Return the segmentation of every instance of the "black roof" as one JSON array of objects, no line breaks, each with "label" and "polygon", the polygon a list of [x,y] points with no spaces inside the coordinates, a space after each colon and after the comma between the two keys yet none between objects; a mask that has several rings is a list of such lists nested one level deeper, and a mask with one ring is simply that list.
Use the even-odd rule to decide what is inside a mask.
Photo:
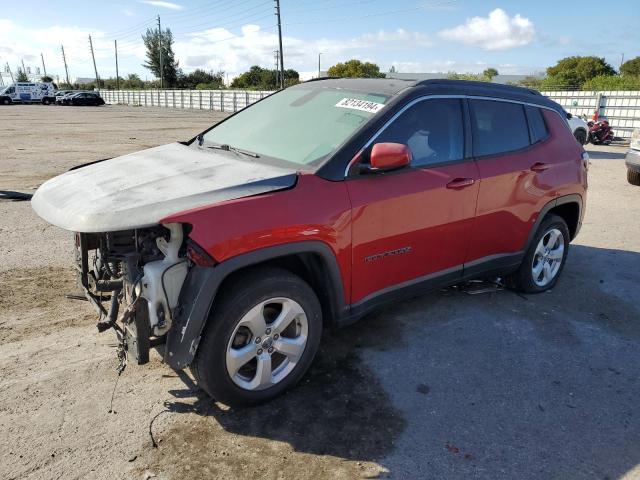
[{"label": "black roof", "polygon": [[331,88],[379,94],[390,96],[418,93],[428,95],[463,95],[493,97],[516,101],[536,104],[554,109],[564,115],[564,109],[558,104],[532,89],[508,85],[487,82],[439,79],[433,79],[420,81],[396,79],[324,78],[319,78],[300,84],[308,86],[312,84],[320,88]]}]

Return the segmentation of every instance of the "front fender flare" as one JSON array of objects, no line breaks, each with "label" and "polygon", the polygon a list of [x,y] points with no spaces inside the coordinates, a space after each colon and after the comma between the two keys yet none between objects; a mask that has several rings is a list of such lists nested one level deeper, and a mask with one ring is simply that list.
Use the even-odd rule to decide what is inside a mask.
[{"label": "front fender flare", "polygon": [[180,370],[188,366],[195,356],[200,339],[218,290],[224,279],[234,272],[246,267],[282,257],[298,254],[311,253],[320,255],[326,264],[330,281],[328,288],[338,316],[344,315],[347,309],[345,305],[343,285],[336,257],[328,245],[319,241],[302,241],[264,248],[234,257],[213,267],[193,266],[187,275],[180,294],[179,306],[174,318],[174,323],[167,336],[165,347],[164,361],[175,370]]}]

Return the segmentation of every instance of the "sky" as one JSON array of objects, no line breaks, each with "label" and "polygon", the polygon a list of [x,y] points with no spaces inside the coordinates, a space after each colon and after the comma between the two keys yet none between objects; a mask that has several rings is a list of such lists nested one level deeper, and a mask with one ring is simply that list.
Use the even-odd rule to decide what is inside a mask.
[{"label": "sky", "polygon": [[[393,66],[399,72],[480,72],[491,66],[503,74],[530,74],[543,71],[559,59],[571,55],[594,55],[603,57],[617,69],[623,55],[628,59],[640,55],[640,1],[620,0],[611,5],[595,0],[566,1],[412,0],[281,0],[284,66],[298,70],[305,79],[317,74],[319,53],[322,71],[335,63],[354,58],[375,62],[386,72]],[[0,66],[8,64],[14,72],[22,61],[30,69],[42,68],[41,53],[49,75],[64,75],[61,48],[63,44],[71,77],[94,77],[94,70],[89,47],[88,34],[92,36],[98,72],[103,79],[115,75],[114,40],[118,41],[119,72],[122,77],[131,72],[151,80],[154,76],[142,66],[146,54],[140,36],[148,28],[154,28],[159,14],[163,28],[170,27],[175,37],[174,49],[181,68],[187,73],[197,68],[226,72],[231,78],[255,65],[273,68],[278,42],[274,0],[149,0],[83,1],[78,9],[76,0],[30,0],[24,9],[18,1],[0,0]]]}]

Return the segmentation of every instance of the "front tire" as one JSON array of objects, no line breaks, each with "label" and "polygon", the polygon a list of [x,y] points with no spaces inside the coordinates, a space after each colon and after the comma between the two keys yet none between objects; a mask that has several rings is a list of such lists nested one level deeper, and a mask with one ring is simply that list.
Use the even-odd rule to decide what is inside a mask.
[{"label": "front tire", "polygon": [[627,179],[629,184],[637,186],[640,186],[640,172],[629,169],[627,169]]},{"label": "front tire", "polygon": [[574,136],[578,142],[582,145],[584,145],[587,143],[587,139],[588,139],[586,131],[582,129],[579,129],[574,132]]},{"label": "front tire", "polygon": [[569,249],[570,234],[566,223],[561,217],[551,214],[542,221],[518,270],[513,274],[506,278],[507,285],[513,289],[525,293],[539,293],[550,289],[554,287],[564,267]]},{"label": "front tire", "polygon": [[272,399],[297,383],[309,368],[319,346],[322,330],[322,311],[317,297],[309,285],[299,277],[286,270],[277,268],[261,268],[230,281],[215,302],[191,368],[198,385],[216,400],[231,406],[245,406],[258,404]]}]

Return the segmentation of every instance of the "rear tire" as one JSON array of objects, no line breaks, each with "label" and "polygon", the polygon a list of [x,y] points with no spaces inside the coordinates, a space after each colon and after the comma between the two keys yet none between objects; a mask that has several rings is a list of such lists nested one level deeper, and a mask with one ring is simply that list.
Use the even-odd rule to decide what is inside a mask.
[{"label": "rear tire", "polygon": [[10,99],[6,98],[4,99],[3,99],[2,103],[5,105],[10,105],[12,103]]},{"label": "rear tire", "polygon": [[[322,330],[322,311],[317,297],[309,285],[300,278],[286,270],[278,268],[260,268],[229,281],[220,295],[216,298],[191,368],[198,385],[216,400],[231,406],[245,406],[258,404],[270,400],[296,384],[308,370],[319,346]],[[294,353],[288,354],[281,353],[288,348],[296,349]]]},{"label": "rear tire", "polygon": [[640,186],[640,172],[629,169],[627,169],[627,179],[629,184],[637,186]]},{"label": "rear tire", "polygon": [[507,286],[515,290],[525,293],[539,293],[550,289],[554,287],[565,265],[569,247],[570,234],[566,222],[559,216],[550,214],[541,223],[530,245],[520,266],[516,272],[506,278]]}]

